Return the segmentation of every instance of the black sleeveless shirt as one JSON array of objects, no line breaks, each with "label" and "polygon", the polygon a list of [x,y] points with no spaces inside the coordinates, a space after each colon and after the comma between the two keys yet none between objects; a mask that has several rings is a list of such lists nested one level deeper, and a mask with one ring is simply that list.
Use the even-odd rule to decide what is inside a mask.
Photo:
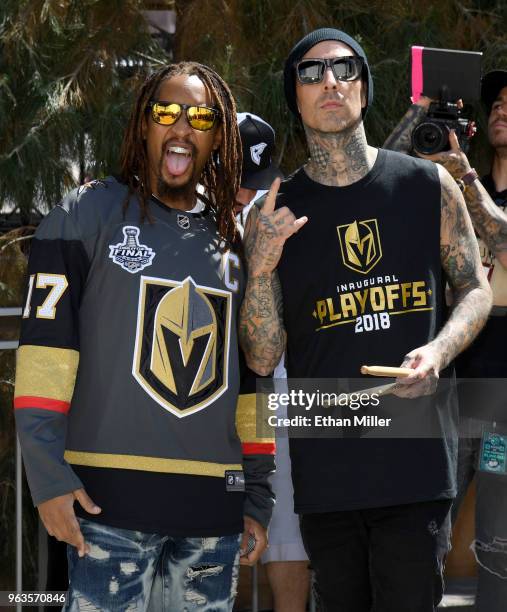
[{"label": "black sleeveless shirt", "polygon": [[[440,260],[440,184],[436,164],[380,149],[371,172],[355,183],[344,187],[330,187],[312,181],[302,168],[281,185],[276,207],[288,206],[297,218],[307,215],[307,224],[286,242],[278,269],[282,290],[287,341],[287,369],[289,378],[359,378],[362,364],[400,366],[406,353],[431,341],[445,322],[444,280]],[[445,427],[446,418],[438,420],[441,435],[430,439],[290,439],[296,512],[319,512],[384,506],[453,497],[455,493],[454,463],[456,439]],[[374,386],[376,381],[370,378],[363,387]]]}]

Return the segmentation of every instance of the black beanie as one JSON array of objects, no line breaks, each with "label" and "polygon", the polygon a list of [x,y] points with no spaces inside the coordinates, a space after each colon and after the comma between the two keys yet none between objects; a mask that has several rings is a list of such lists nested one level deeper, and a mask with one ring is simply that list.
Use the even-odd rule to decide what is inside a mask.
[{"label": "black beanie", "polygon": [[294,66],[313,47],[320,42],[329,40],[333,40],[341,42],[349,46],[357,56],[363,58],[364,64],[362,76],[362,80],[367,83],[367,99],[365,108],[362,109],[362,113],[363,119],[366,114],[368,107],[373,102],[373,83],[366,55],[363,49],[355,40],[345,33],[339,30],[332,28],[322,28],[309,33],[303,37],[292,49],[286,61],[284,69],[284,87],[286,100],[289,108],[298,118],[299,116],[296,99],[296,78]]}]

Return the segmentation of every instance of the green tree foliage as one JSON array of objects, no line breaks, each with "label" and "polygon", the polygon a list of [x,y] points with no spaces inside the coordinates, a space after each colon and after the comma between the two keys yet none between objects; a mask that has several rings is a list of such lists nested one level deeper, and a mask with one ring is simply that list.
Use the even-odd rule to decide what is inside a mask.
[{"label": "green tree foliage", "polygon": [[148,66],[167,59],[149,35],[141,10],[145,3],[140,0],[3,0],[0,4],[0,201],[10,201],[19,206],[23,219],[27,220],[31,207],[54,205],[75,183],[71,170],[72,162],[90,166],[94,177],[111,172],[115,167],[119,146],[130,108],[132,96]]},{"label": "green tree foliage", "polygon": [[[178,20],[175,53],[177,59],[194,59],[211,65],[226,78],[236,96],[240,110],[254,112],[271,122],[277,133],[278,149],[284,170],[290,172],[303,162],[306,156],[303,133],[299,124],[287,111],[283,91],[282,74],[284,61],[293,45],[306,33],[318,27],[334,27],[344,30],[359,40],[367,52],[375,83],[375,99],[366,119],[366,131],[371,144],[380,146],[409,106],[409,47],[414,44],[432,47],[480,51],[484,53],[483,64],[484,72],[493,68],[507,68],[507,3],[503,0],[359,0],[340,2],[332,0],[182,0],[177,2]],[[479,119],[479,133],[472,148],[472,162],[483,171],[487,170],[488,148],[484,135],[485,121],[477,106],[475,114]]]},{"label": "green tree foliage", "polygon": [[[147,3],[142,0],[1,0],[0,15],[0,201],[10,200],[18,204],[26,221],[33,206],[51,206],[74,185],[70,161],[79,161],[82,167],[90,165],[94,177],[113,172],[133,92],[145,74],[139,68],[122,66],[122,60],[142,60],[152,65],[168,59],[148,35],[141,12]],[[507,3],[501,0],[352,0],[344,4],[329,0],[178,0],[175,4],[178,14],[175,59],[191,59],[212,65],[230,84],[241,110],[250,110],[268,119],[277,129],[278,149],[283,168],[291,172],[306,156],[302,131],[298,121],[287,113],[282,86],[283,62],[293,44],[307,31],[324,26],[339,27],[359,39],[368,53],[375,81],[375,100],[365,122],[370,143],[380,146],[409,103],[408,49],[411,44],[483,51],[485,69],[507,66]],[[487,166],[487,144],[484,137],[484,117],[479,115],[480,132],[472,150],[472,161],[483,171]]]}]

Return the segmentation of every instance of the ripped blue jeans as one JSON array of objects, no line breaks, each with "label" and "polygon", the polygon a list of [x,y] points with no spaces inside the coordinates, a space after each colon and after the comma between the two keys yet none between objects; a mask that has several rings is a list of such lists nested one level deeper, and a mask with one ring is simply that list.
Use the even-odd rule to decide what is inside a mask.
[{"label": "ripped blue jeans", "polygon": [[85,611],[90,612],[224,612],[232,610],[238,578],[240,534],[221,537],[172,537],[145,533],[111,527],[78,518],[85,541],[90,547],[90,553],[79,559],[76,547],[68,546],[69,580],[69,591],[65,612]]}]

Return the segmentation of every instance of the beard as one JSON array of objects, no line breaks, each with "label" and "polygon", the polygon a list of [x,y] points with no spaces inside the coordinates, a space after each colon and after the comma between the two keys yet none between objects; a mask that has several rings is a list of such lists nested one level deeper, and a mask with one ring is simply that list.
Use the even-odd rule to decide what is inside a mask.
[{"label": "beard", "polygon": [[194,183],[193,176],[184,184],[176,186],[171,186],[159,175],[157,178],[157,192],[160,197],[170,199],[188,199],[190,202],[194,197],[197,180]]},{"label": "beard", "polygon": [[497,133],[494,135],[490,135],[489,138],[490,145],[495,149],[500,149],[500,148],[505,150],[507,147],[507,133]]},{"label": "beard", "polygon": [[[488,139],[491,146],[495,148],[500,147],[505,148],[507,145],[507,129],[505,126],[507,120],[503,117],[496,118],[492,123],[488,123]],[[501,126],[497,126],[498,122],[502,124]]]}]

